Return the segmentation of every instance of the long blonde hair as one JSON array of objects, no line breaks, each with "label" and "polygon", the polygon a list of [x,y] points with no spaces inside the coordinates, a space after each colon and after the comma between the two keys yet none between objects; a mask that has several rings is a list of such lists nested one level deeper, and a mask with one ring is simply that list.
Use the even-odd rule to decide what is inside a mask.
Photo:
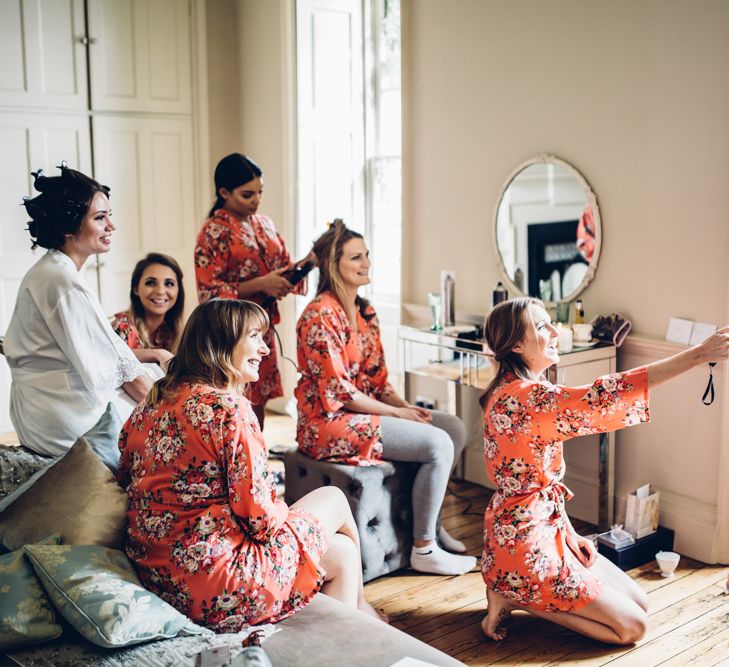
[{"label": "long blonde hair", "polygon": [[151,405],[174,397],[183,382],[206,384],[222,389],[232,386],[241,392],[246,388],[240,372],[233,364],[232,355],[236,345],[252,328],[257,327],[264,331],[268,329],[269,321],[267,314],[259,305],[245,300],[229,299],[213,299],[195,308],[180,337],[176,355],[170,362],[166,375],[155,383],[147,398],[147,403]]},{"label": "long blonde hair", "polygon": [[[347,227],[341,219],[335,219],[326,231],[313,243],[313,251],[316,257],[319,270],[319,279],[317,291],[317,296],[323,292],[328,291],[335,295],[343,306],[346,302],[346,290],[339,271],[339,262],[343,254],[343,247],[350,240],[364,238],[361,234]],[[374,317],[374,313],[368,312],[369,302],[365,299],[357,295],[355,299],[355,304],[363,318],[368,321]]]},{"label": "long blonde hair", "polygon": [[523,380],[532,380],[527,364],[520,354],[513,349],[518,343],[524,339],[529,326],[534,326],[529,313],[529,305],[544,306],[541,301],[532,297],[518,297],[500,303],[494,307],[487,317],[484,326],[484,337],[498,364],[498,371],[479,399],[481,406],[485,407],[492,392],[500,383],[505,375],[509,373]]}]

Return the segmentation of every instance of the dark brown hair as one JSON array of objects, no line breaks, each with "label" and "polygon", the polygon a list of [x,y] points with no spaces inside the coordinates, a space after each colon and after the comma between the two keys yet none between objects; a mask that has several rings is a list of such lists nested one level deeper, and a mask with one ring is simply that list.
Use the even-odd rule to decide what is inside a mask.
[{"label": "dark brown hair", "polygon": [[[335,219],[324,233],[313,243],[313,251],[316,257],[319,270],[319,279],[317,291],[317,296],[325,291],[331,291],[344,306],[345,298],[345,291],[338,266],[343,253],[343,247],[351,239],[364,239],[361,234],[347,227],[341,219]],[[355,299],[355,303],[364,319],[368,321],[374,317],[374,313],[366,313],[370,303],[365,299],[357,295]]]},{"label": "dark brown hair", "polygon": [[137,263],[132,273],[130,291],[131,306],[129,312],[133,323],[139,332],[143,343],[149,347],[153,347],[145,323],[145,311],[140,298],[136,292],[144,272],[148,267],[157,264],[167,267],[175,273],[178,286],[178,295],[175,304],[164,314],[164,322],[172,335],[171,346],[173,352],[179,337],[184,308],[185,296],[183,282],[183,274],[181,268],[174,258],[160,253],[150,253]]},{"label": "dark brown hair", "polygon": [[232,356],[236,343],[254,327],[258,327],[263,331],[268,330],[269,322],[267,314],[259,305],[245,300],[215,298],[197,307],[192,313],[181,335],[176,354],[170,362],[166,375],[155,383],[147,398],[147,403],[151,405],[174,396],[182,383],[187,382],[212,385],[217,388],[224,389],[232,385],[242,392],[245,386],[238,369],[233,366]]},{"label": "dark brown hair", "polygon": [[236,188],[249,182],[255,178],[260,178],[263,174],[262,169],[250,158],[240,153],[234,153],[223,158],[218,162],[214,174],[214,179],[216,199],[207,217],[212,217],[216,210],[224,207],[225,201],[220,192],[221,187],[231,192]]},{"label": "dark brown hair", "polygon": [[99,192],[109,196],[110,189],[82,173],[69,168],[64,161],[60,167],[61,175],[54,177],[44,176],[42,169],[32,173],[34,180],[34,188],[41,194],[33,198],[24,198],[23,204],[31,219],[28,223],[28,230],[31,237],[33,250],[38,246],[49,249],[59,249],[64,245],[67,236],[78,232],[95,194]]},{"label": "dark brown hair", "polygon": [[484,337],[499,366],[496,375],[486,388],[479,400],[481,407],[485,408],[490,395],[502,380],[505,374],[510,373],[523,380],[532,380],[527,366],[521,355],[512,349],[525,338],[528,327],[532,324],[529,312],[529,305],[535,305],[544,306],[540,300],[530,297],[519,297],[502,302],[495,306],[486,318],[484,326]]}]

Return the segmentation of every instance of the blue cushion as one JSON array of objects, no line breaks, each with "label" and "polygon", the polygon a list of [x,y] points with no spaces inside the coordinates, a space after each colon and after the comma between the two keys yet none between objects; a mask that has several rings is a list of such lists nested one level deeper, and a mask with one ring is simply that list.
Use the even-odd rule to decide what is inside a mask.
[{"label": "blue cushion", "polygon": [[95,425],[83,435],[89,442],[93,450],[111,471],[116,475],[120,457],[118,442],[123,423],[115,406],[110,402],[102,415]]},{"label": "blue cushion", "polygon": [[[63,631],[56,622],[53,608],[31,566],[20,549],[0,557],[0,650],[12,649],[39,643],[59,637]],[[40,544],[57,544],[60,540],[60,535],[54,535],[40,542]]]},{"label": "blue cushion", "polygon": [[179,634],[201,634],[205,631],[160,598],[143,588],[129,560],[121,551],[93,545],[27,545],[24,549],[35,571],[57,610],[85,638],[95,644],[109,648],[124,646],[152,640],[173,637]]}]

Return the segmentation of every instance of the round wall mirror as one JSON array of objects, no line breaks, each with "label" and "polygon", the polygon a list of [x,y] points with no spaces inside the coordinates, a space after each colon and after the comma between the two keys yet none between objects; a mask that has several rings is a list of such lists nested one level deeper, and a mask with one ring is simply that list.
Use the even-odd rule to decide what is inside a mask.
[{"label": "round wall mirror", "polygon": [[506,282],[510,295],[529,295],[547,302],[571,301],[583,291],[592,279],[597,267],[601,245],[601,218],[595,195],[584,177],[572,165],[552,155],[543,155],[527,161],[514,170],[504,185],[494,216],[494,237],[498,261]]}]

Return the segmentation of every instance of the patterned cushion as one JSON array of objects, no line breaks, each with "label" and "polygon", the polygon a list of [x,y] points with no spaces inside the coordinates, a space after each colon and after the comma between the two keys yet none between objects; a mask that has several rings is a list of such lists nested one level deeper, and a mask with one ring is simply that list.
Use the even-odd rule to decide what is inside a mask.
[{"label": "patterned cushion", "polygon": [[28,480],[33,474],[49,465],[54,459],[37,454],[20,445],[0,445],[0,497],[7,496]]},{"label": "patterned cushion", "polygon": [[[21,549],[0,557],[0,650],[6,650],[39,643],[61,636],[62,628],[55,622],[55,615],[50,602]],[[39,544],[58,544],[61,536],[55,535],[44,540]]]},{"label": "patterned cushion", "polygon": [[130,645],[150,640],[173,637],[179,634],[200,634],[205,630],[196,625],[160,598],[143,588],[127,557],[120,551],[92,545],[29,545],[24,548],[35,571],[57,610],[84,638],[97,645],[110,648]]},{"label": "patterned cushion", "polygon": [[122,546],[125,541],[127,497],[116,481],[113,475],[94,452],[86,439],[81,437],[62,458],[47,468],[34,484],[18,497],[0,513],[0,540],[9,550],[15,550],[26,544],[32,544],[52,533],[60,533],[65,544],[95,544],[113,547]]}]

